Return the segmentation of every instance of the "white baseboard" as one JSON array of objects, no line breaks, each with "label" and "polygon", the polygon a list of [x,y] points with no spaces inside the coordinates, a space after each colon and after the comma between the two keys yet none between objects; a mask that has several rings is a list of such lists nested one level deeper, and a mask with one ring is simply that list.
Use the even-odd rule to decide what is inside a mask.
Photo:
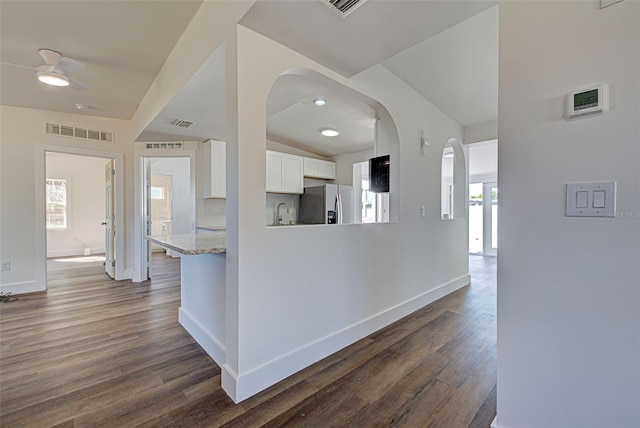
[{"label": "white baseboard", "polygon": [[[55,250],[47,251],[47,258],[65,257],[78,256],[84,256],[84,249],[68,249],[64,250]],[[89,248],[90,252],[90,255],[105,254],[105,247],[100,248],[96,247],[94,248]]]},{"label": "white baseboard", "polygon": [[47,291],[45,284],[41,284],[36,281],[29,281],[27,282],[13,283],[0,285],[0,291],[4,293],[11,293],[12,295],[16,295],[30,293]]},{"label": "white baseboard", "polygon": [[497,414],[496,416],[491,423],[490,428],[496,428],[498,427],[497,420]]},{"label": "white baseboard", "polygon": [[470,283],[470,275],[465,275],[460,277],[383,311],[292,351],[247,372],[239,375],[232,373],[225,373],[224,368],[222,378],[226,383],[225,390],[236,403],[240,402],[273,385],[291,375],[344,348],[423,307]]},{"label": "white baseboard", "polygon": [[185,329],[217,364],[221,367],[226,363],[226,347],[220,342],[184,309],[180,306],[179,311],[179,322]]}]

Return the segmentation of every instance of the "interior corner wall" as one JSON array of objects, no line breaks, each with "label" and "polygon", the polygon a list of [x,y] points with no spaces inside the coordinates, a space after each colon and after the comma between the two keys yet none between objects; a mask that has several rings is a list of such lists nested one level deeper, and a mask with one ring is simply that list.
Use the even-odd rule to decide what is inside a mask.
[{"label": "interior corner wall", "polygon": [[[465,220],[444,222],[440,218],[440,171],[441,149],[450,137],[462,140],[463,129],[382,66],[376,66],[348,80],[277,43],[243,27],[239,27],[237,59],[237,153],[227,158],[236,162],[238,191],[237,214],[238,243],[237,254],[227,252],[227,266],[236,267],[237,281],[237,346],[234,400],[240,401],[434,300],[468,283],[467,227]],[[395,123],[400,146],[391,147],[397,168],[396,188],[400,223],[265,228],[265,158],[266,100],[274,80],[284,71],[302,68],[314,71],[382,103]],[[423,156],[419,145],[421,129],[428,129],[432,140],[431,150]],[[419,217],[420,204],[427,206],[427,217]]]},{"label": "interior corner wall", "polygon": [[79,255],[84,255],[84,250],[89,250],[90,254],[100,254],[105,252],[105,230],[102,224],[105,220],[105,167],[107,159],[76,155],[48,154],[46,160],[46,178],[61,178],[67,180],[68,227],[64,229],[47,229],[47,257],[59,257]]},{"label": "interior corner wall", "polygon": [[[40,245],[44,246],[44,231],[41,237],[36,232],[37,228],[44,225],[36,225],[36,214],[35,177],[39,172],[44,178],[44,163],[40,172],[36,171],[36,145],[43,144],[60,147],[62,152],[65,148],[76,149],[90,149],[96,151],[123,155],[125,160],[125,170],[122,175],[124,183],[124,201],[133,200],[132,175],[132,145],[130,139],[130,122],[128,121],[7,106],[0,106],[0,197],[2,201],[0,205],[0,226],[2,233],[0,240],[0,259],[11,261],[11,271],[0,273],[0,288],[4,292],[21,293],[45,290],[44,278],[38,279],[36,274],[45,262],[37,260],[36,248]],[[114,132],[114,144],[108,144],[45,134],[45,121]],[[125,215],[124,248],[123,262],[125,271],[132,270],[132,242],[129,237],[133,235],[133,208],[127,204],[124,208]]]},{"label": "interior corner wall", "polygon": [[[500,197],[498,279],[498,383],[497,420],[500,427],[542,426],[553,427],[640,426],[640,46],[640,1],[624,1],[600,10],[599,0],[587,1],[505,1],[500,4],[499,99],[499,179]],[[616,180],[617,184],[617,217],[611,218],[565,217],[565,183]],[[566,93],[600,83],[610,84],[612,109],[607,113],[570,121],[562,119]]]}]

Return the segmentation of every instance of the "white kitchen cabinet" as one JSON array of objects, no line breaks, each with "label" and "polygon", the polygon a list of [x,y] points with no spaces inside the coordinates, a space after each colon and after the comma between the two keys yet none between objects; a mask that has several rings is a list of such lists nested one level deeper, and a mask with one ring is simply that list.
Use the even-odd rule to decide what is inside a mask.
[{"label": "white kitchen cabinet", "polygon": [[266,156],[266,191],[272,193],[281,193],[302,194],[304,189],[303,178],[303,157],[277,152],[267,151]]},{"label": "white kitchen cabinet", "polygon": [[226,141],[209,140],[204,143],[204,198],[226,198]]},{"label": "white kitchen cabinet", "polygon": [[333,162],[317,159],[304,157],[304,177],[323,179],[327,179],[331,180],[336,178],[336,164]]}]

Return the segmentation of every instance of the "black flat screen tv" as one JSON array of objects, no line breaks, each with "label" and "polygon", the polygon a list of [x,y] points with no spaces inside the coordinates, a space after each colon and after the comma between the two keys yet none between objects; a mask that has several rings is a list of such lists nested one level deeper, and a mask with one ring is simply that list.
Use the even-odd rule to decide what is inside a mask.
[{"label": "black flat screen tv", "polygon": [[390,156],[388,155],[371,158],[369,161],[369,191],[376,193],[389,193]]}]

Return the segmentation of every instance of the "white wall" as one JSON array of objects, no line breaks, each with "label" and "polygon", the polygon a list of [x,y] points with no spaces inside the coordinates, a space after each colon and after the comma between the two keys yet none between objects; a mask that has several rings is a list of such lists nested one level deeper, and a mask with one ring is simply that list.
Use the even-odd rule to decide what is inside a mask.
[{"label": "white wall", "polygon": [[[44,195],[42,201],[35,201],[36,175],[42,175],[43,181],[40,185],[44,188],[44,156],[42,154],[41,170],[36,171],[37,159],[42,153],[41,144],[76,150],[85,150],[123,156],[125,161],[125,170],[115,178],[121,177],[124,193],[123,199],[129,201],[133,200],[132,176],[130,126],[128,121],[5,106],[0,106],[0,167],[0,192],[1,196],[0,217],[1,236],[0,241],[0,259],[12,261],[11,271],[0,273],[0,288],[15,293],[45,290],[44,253],[45,232],[43,224],[35,223],[38,216],[44,217],[44,212],[36,214],[37,203],[44,205]],[[107,144],[44,134],[46,121],[114,132],[115,144]],[[123,239],[123,253],[117,256],[126,275],[130,275],[132,251],[133,209],[130,203],[124,207],[125,217]],[[38,248],[42,248],[42,260],[38,260]]]},{"label": "white wall", "polygon": [[[228,88],[227,93],[238,93],[237,124],[237,143],[230,139],[227,144],[237,148],[237,176],[230,178],[238,182],[238,248],[227,251],[227,265],[237,272],[237,284],[228,278],[228,289],[238,289],[237,296],[231,296],[227,303],[237,306],[237,314],[226,320],[237,325],[237,354],[229,356],[223,372],[223,384],[237,401],[246,397],[468,282],[466,220],[443,222],[440,218],[440,155],[445,142],[452,137],[462,140],[463,129],[413,91],[382,66],[374,67],[348,81],[288,49],[243,27],[238,28],[238,88]],[[395,121],[401,147],[381,147],[380,153],[391,151],[396,176],[392,178],[392,196],[401,222],[386,224],[284,228],[267,229],[264,225],[265,187],[265,102],[272,84],[281,73],[295,67],[306,67],[316,70],[381,102]],[[420,129],[429,129],[433,150],[422,157],[419,143]],[[427,205],[427,217],[419,217],[419,204]],[[234,386],[227,387],[232,377]]]},{"label": "white wall", "polygon": [[[640,2],[628,0],[601,10],[595,1],[505,1],[500,4],[499,165],[500,197],[498,279],[498,425],[502,427],[640,427]],[[617,180],[617,218],[585,218],[565,217],[565,182]],[[562,120],[564,97],[568,92],[599,83],[608,83],[612,90],[612,110],[600,116],[571,121]]]},{"label": "white wall", "polygon": [[78,255],[83,255],[86,248],[91,254],[104,253],[105,249],[105,228],[101,223],[105,221],[105,166],[108,159],[53,153],[48,153],[46,159],[46,178],[62,178],[67,180],[68,228],[59,230],[53,229],[47,230],[47,257],[54,257]]},{"label": "white wall", "polygon": [[331,157],[330,160],[336,163],[336,179],[333,181],[337,184],[353,185],[353,164],[367,161],[373,157],[373,149]]}]

